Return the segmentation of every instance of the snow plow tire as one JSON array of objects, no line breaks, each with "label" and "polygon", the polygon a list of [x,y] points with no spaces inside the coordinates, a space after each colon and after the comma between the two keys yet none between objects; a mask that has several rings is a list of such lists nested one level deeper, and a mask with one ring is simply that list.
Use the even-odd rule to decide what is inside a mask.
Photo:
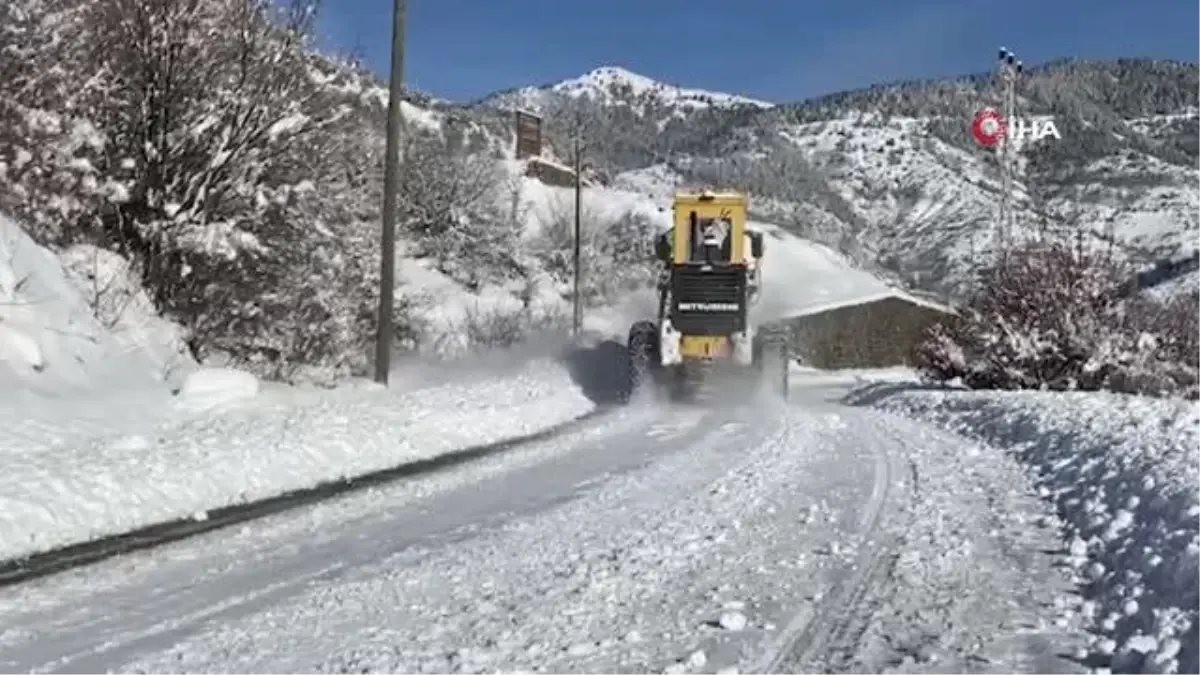
[{"label": "snow plow tire", "polygon": [[658,340],[658,328],[653,322],[642,321],[633,324],[630,329],[627,345],[629,360],[629,384],[626,401],[652,381],[659,357]]}]

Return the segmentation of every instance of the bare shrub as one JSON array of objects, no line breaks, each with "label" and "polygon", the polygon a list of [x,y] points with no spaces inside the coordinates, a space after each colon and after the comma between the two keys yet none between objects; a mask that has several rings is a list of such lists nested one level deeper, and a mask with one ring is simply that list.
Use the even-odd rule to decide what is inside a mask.
[{"label": "bare shrub", "polygon": [[485,308],[477,305],[467,309],[462,326],[462,330],[471,349],[509,348],[518,345],[537,333],[562,330],[570,325],[569,317],[559,308],[532,307],[510,308],[493,306]]}]

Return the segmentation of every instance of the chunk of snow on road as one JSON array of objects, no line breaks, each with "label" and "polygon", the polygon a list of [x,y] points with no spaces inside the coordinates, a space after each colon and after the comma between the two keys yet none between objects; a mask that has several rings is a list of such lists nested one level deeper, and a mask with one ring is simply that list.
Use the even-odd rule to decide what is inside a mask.
[{"label": "chunk of snow on road", "polygon": [[721,614],[718,622],[721,628],[731,631],[740,631],[746,628],[748,621],[746,616],[738,611],[728,611]]},{"label": "chunk of snow on road", "polygon": [[39,372],[45,367],[46,363],[41,348],[35,339],[7,323],[0,323],[0,361],[6,362],[18,368],[26,368]]},{"label": "chunk of snow on road", "polygon": [[1200,403],[1100,393],[909,391],[884,398],[882,406],[937,421],[955,430],[1006,448],[1035,470],[1044,495],[1053,501],[1070,529],[1066,535],[1070,555],[1082,562],[1081,580],[1091,584],[1090,592],[1099,605],[1093,612],[1094,630],[1104,636],[1096,652],[1115,652],[1113,667],[1123,672],[1196,672],[1200,665],[1197,631],[1200,611],[1200,524],[1200,471],[1195,458],[1200,439]]},{"label": "chunk of snow on road", "polygon": [[261,386],[257,377],[251,373],[231,368],[204,368],[191,373],[184,381],[179,393],[181,407],[191,410],[201,410],[232,405],[255,397],[259,394]]},{"label": "chunk of snow on road", "polygon": [[[200,415],[160,425],[151,443],[128,436],[85,439],[49,447],[21,446],[19,422],[0,432],[0,463],[7,469],[0,478],[0,559],[9,559],[271,496],[538,431],[582,415],[593,408],[559,363],[534,360],[516,372],[408,391],[343,388],[272,404],[266,402],[218,415]],[[229,392],[231,387],[243,395],[254,387],[248,379],[221,371],[199,371],[188,391]]]},{"label": "chunk of snow on road", "polygon": [[308,116],[301,113],[294,113],[278,120],[270,126],[267,133],[271,140],[277,140],[280,136],[291,133],[300,129],[309,122]]}]

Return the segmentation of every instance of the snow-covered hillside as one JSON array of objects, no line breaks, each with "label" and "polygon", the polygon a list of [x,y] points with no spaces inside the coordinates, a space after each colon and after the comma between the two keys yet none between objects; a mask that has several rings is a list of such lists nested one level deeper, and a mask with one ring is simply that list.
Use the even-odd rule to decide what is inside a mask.
[{"label": "snow-covered hillside", "polygon": [[[539,110],[550,119],[582,116],[585,133],[593,142],[588,161],[607,165],[611,175],[657,167],[680,183],[711,182],[748,188],[755,196],[760,216],[829,245],[862,264],[926,290],[960,295],[993,249],[1001,183],[992,154],[977,147],[968,134],[969,113],[990,101],[988,87],[950,82],[919,86],[849,92],[811,103],[776,105],[708,92],[696,96],[621,68],[607,67],[553,85],[518,89],[484,99],[485,106]],[[1123,126],[1100,138],[1048,103],[1039,103],[1032,85],[1028,105],[1044,107],[1030,117],[1056,120],[1065,137],[1024,144],[1015,194],[1016,243],[1050,235],[1075,238],[1078,233],[1100,246],[1113,241],[1115,251],[1137,267],[1194,253],[1200,240],[1200,197],[1194,161],[1186,161],[1188,130],[1199,123],[1194,104],[1168,113],[1130,114],[1124,101],[1097,101],[1091,104]],[[1029,77],[1050,78],[1061,88],[1063,78],[1086,81],[1092,73],[1048,66]],[[1150,67],[1127,75],[1127,80],[1160,76]],[[563,144],[561,129],[547,128],[551,143]],[[1091,67],[1104,74],[1107,63]]]},{"label": "snow-covered hillside", "polygon": [[13,220],[0,213],[0,399],[9,400],[32,393],[59,396],[72,393],[105,396],[117,389],[167,388],[175,385],[195,366],[184,347],[179,328],[160,318],[142,289],[130,275],[123,260],[116,255],[85,246],[70,247],[59,256],[33,242]]},{"label": "snow-covered hillside", "polygon": [[[823,178],[835,198],[815,207],[801,191],[774,201],[800,203],[793,226],[840,246],[866,264],[877,264],[901,273],[909,284],[932,289],[961,293],[995,244],[1001,182],[986,152],[964,148],[926,132],[927,119],[895,117],[887,119],[858,114],[833,120],[781,126],[779,132]],[[1048,198],[1036,193],[1037,180],[1025,175],[1014,187],[1014,242],[1032,242],[1043,236],[1083,237],[1097,245],[1115,244],[1114,251],[1139,268],[1159,259],[1192,255],[1197,249],[1200,231],[1200,197],[1195,170],[1164,162],[1131,150],[1123,155],[1094,161],[1082,172],[1077,187]]]}]

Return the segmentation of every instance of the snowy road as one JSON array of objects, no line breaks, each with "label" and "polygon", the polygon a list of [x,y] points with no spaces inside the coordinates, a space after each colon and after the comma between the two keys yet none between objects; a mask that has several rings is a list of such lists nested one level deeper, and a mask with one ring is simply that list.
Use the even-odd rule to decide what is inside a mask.
[{"label": "snowy road", "polygon": [[1055,522],[1010,461],[953,435],[899,417],[838,404],[838,388],[801,386],[792,403],[723,410],[653,407],[626,409],[571,434],[459,469],[28,584],[0,591],[0,671],[128,672],[611,671],[894,670],[959,672],[1082,672],[1071,659],[1083,644],[1072,609],[1074,595],[1057,563]]}]

